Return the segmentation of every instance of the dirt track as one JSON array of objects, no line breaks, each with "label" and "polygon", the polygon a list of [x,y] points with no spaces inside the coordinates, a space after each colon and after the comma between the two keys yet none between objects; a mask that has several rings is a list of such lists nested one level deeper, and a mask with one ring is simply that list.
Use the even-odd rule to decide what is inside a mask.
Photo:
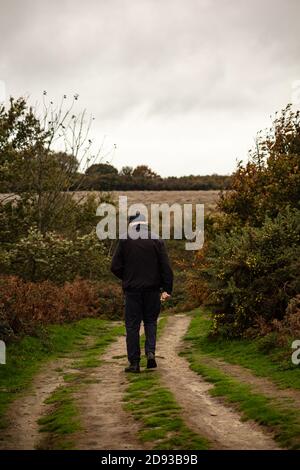
[{"label": "dirt track", "polygon": [[[208,438],[214,449],[277,449],[278,447],[270,435],[252,421],[242,422],[239,414],[216,398],[211,397],[209,391],[212,386],[190,369],[186,359],[178,355],[182,340],[190,321],[190,315],[176,315],[169,318],[168,323],[159,339],[157,351],[159,366],[157,371],[164,386],[171,390],[182,409],[182,415],[187,425],[195,432]],[[90,369],[87,373],[88,382],[78,390],[75,396],[83,430],[72,436],[78,449],[142,449],[146,446],[138,439],[139,424],[123,408],[123,398],[128,383],[123,368],[126,361],[125,354],[125,338],[121,336],[109,346],[102,358],[101,366]],[[63,382],[62,374],[57,371],[58,366],[66,371],[70,366],[70,359],[64,358],[58,363],[49,364],[36,377],[29,391],[14,402],[10,408],[7,418],[10,424],[1,437],[0,449],[33,449],[39,446],[40,438],[37,421],[47,410],[44,400]]]},{"label": "dirt track", "polygon": [[182,338],[186,332],[191,318],[183,314],[171,317],[158,346],[158,351],[163,357],[160,368],[163,383],[172,391],[177,401],[183,410],[185,420],[192,430],[208,437],[215,449],[273,449],[278,448],[270,436],[266,435],[256,424],[248,421],[242,422],[238,413],[228,408],[217,399],[210,396],[208,392],[212,386],[205,381],[197,374],[190,369],[186,359],[178,355]]},{"label": "dirt track", "polygon": [[119,337],[109,348],[106,353],[102,356],[103,365],[92,370],[91,378],[95,379],[95,383],[90,384],[84,393],[78,393],[77,402],[80,410],[83,430],[75,437],[78,449],[104,449],[117,450],[142,449],[144,448],[138,440],[137,435],[139,428],[138,423],[127,413],[123,410],[122,401],[127,384],[128,385],[126,377],[123,371],[125,358],[124,354],[125,346],[125,337]]}]

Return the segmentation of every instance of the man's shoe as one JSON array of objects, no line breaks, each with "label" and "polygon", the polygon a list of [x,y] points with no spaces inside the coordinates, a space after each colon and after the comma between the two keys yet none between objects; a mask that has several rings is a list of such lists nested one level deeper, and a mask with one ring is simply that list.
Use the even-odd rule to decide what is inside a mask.
[{"label": "man's shoe", "polygon": [[152,369],[157,367],[157,365],[154,353],[151,352],[147,354],[147,369]]},{"label": "man's shoe", "polygon": [[139,363],[132,363],[130,364],[129,365],[129,366],[125,368],[125,372],[128,373],[140,373],[140,367]]}]

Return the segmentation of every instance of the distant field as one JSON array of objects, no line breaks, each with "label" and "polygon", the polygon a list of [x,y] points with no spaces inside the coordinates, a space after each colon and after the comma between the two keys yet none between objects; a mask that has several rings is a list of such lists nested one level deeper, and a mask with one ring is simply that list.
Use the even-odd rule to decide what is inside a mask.
[{"label": "distant field", "polygon": [[[142,203],[147,206],[153,203],[166,203],[170,204],[177,203],[182,204],[186,203],[201,204],[205,204],[205,211],[210,212],[215,209],[219,197],[220,191],[218,190],[210,190],[206,191],[202,190],[191,190],[189,191],[116,191],[109,193],[116,199],[121,195],[127,196],[129,205],[136,203]],[[77,192],[75,197],[82,197],[89,192]],[[98,192],[91,192],[96,194]]]},{"label": "distant field", "polygon": [[[128,197],[128,205],[136,203],[142,203],[148,206],[152,203],[166,203],[170,204],[177,203],[182,204],[186,203],[199,204],[205,204],[205,212],[211,212],[216,208],[216,204],[219,197],[220,191],[218,190],[189,190],[187,191],[114,191],[110,193],[116,201],[121,194]],[[100,192],[94,191],[77,191],[69,194],[78,199],[84,200],[88,194],[100,194]],[[0,202],[3,201],[7,202],[15,197],[13,194],[0,194]]]}]

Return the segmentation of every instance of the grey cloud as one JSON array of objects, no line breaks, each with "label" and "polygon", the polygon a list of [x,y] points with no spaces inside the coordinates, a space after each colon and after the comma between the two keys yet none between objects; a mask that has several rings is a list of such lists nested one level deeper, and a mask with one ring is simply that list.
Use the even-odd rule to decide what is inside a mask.
[{"label": "grey cloud", "polygon": [[[92,1],[82,2],[77,0],[47,1],[28,0],[18,1],[2,0],[1,41],[1,52],[12,65],[15,70],[29,75],[37,72],[42,77],[62,77],[71,73],[84,73],[85,69],[98,72],[99,78],[105,69],[107,74],[116,69],[128,73],[137,71],[143,74],[149,73],[155,76],[168,71],[170,64],[176,64],[179,72],[181,66],[185,67],[185,57],[192,57],[190,79],[201,74],[201,66],[208,60],[214,65],[212,58],[233,61],[249,70],[250,74],[262,71],[251,71],[251,63],[257,54],[262,56],[266,55],[266,66],[273,64],[268,64],[268,51],[273,55],[270,59],[281,61],[289,61],[289,56],[293,60],[299,41],[298,21],[300,9],[297,0],[257,1],[239,0],[209,1],[191,0],[187,3],[175,0],[166,0],[162,2],[147,0]],[[236,48],[241,42],[244,46],[245,61],[240,54],[236,55]]]},{"label": "grey cloud", "polygon": [[29,93],[36,99],[45,88],[54,96],[79,92],[83,105],[101,120],[117,123],[134,110],[142,106],[149,118],[164,118],[192,113],[227,112],[231,114],[245,112],[272,112],[287,99],[289,91],[283,89],[300,76],[299,53],[300,31],[298,25],[300,13],[300,2],[295,0],[188,0],[91,0],[0,0],[0,78],[6,81],[8,90],[15,94]]}]

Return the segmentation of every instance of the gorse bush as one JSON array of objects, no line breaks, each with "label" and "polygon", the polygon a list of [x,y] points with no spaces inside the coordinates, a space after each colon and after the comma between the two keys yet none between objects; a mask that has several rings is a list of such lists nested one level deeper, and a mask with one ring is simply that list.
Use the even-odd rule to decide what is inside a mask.
[{"label": "gorse bush", "polygon": [[[207,239],[204,247],[196,256],[199,285],[198,294],[202,294],[204,300],[213,307],[214,333],[229,336],[240,336],[246,333],[249,328],[255,328],[258,335],[260,329],[266,329],[266,324],[273,329],[276,322],[286,322],[286,311],[290,302],[300,291],[300,112],[294,112],[289,105],[275,119],[271,128],[265,133],[259,133],[254,151],[250,153],[250,158],[246,165],[239,164],[237,170],[233,176],[230,191],[222,195],[219,205],[220,214],[209,217],[206,234]],[[290,316],[287,323],[292,324]]]},{"label": "gorse bush", "polygon": [[265,223],[260,227],[245,226],[241,229],[234,229],[229,233],[219,234],[211,244],[207,254],[208,267],[203,268],[203,273],[211,289],[208,301],[214,305],[214,325],[215,331],[221,331],[227,335],[238,335],[256,323],[259,316],[266,322],[270,322],[275,319],[282,320],[291,297],[295,296],[300,290],[300,211],[286,209],[274,219],[266,218]]},{"label": "gorse bush", "polygon": [[[271,322],[267,322],[263,317],[258,317],[257,324],[253,330],[255,335],[259,330],[259,334],[263,337],[262,341],[274,338],[274,332],[275,334],[275,343],[284,346],[288,346],[290,349],[291,343],[291,339],[298,338],[300,337],[300,295],[298,294],[290,300],[285,313],[283,320],[279,320],[275,319]],[[248,330],[249,335],[253,334],[252,333],[252,329]]]},{"label": "gorse bush", "polygon": [[255,150],[249,153],[249,162],[245,165],[239,164],[237,169],[232,178],[229,192],[223,194],[219,206],[222,212],[231,215],[234,222],[249,223],[253,225],[261,225],[265,221],[265,216],[276,217],[286,205],[300,209],[300,111],[294,112],[289,104],[275,119],[271,128],[265,132],[258,133]]},{"label": "gorse bush", "polygon": [[101,281],[94,282],[78,278],[71,282],[67,282],[63,285],[59,286],[50,281],[36,282],[27,282],[15,276],[0,276],[0,339],[8,341],[24,334],[34,334],[41,326],[52,323],[60,323],[74,321],[86,317],[92,317],[102,315],[108,318],[116,319],[122,316],[123,298],[121,288],[115,284]]}]

